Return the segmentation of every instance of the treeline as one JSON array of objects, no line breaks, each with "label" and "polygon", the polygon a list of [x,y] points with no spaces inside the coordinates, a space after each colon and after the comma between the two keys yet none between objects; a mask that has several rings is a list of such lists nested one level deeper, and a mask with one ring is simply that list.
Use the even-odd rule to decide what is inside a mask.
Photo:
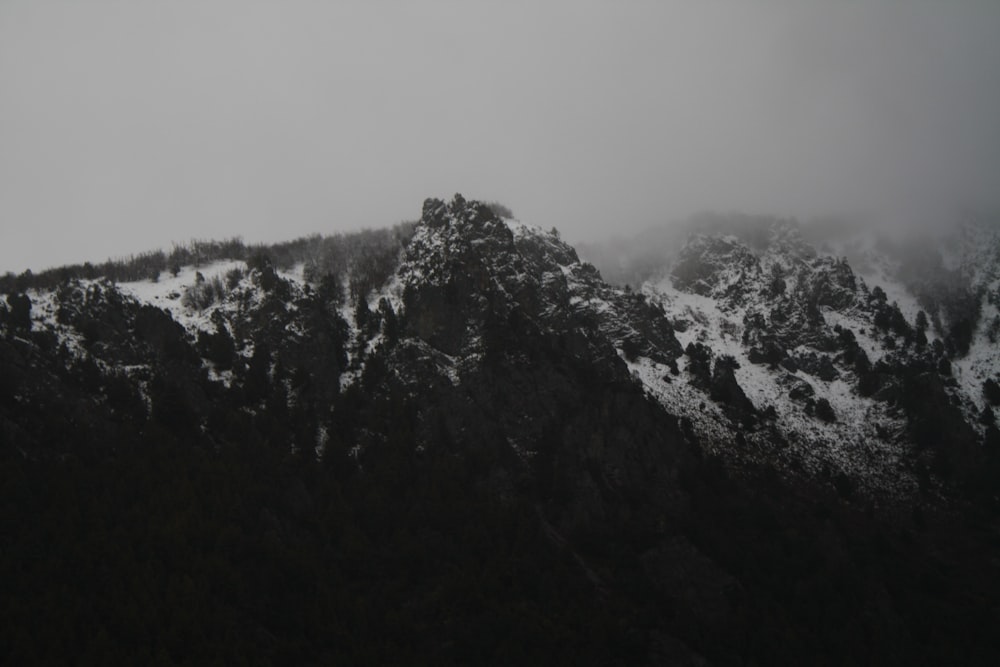
[{"label": "treeline", "polygon": [[54,289],[75,280],[108,280],[116,282],[156,281],[165,270],[176,275],[184,266],[196,266],[217,261],[250,261],[265,257],[275,269],[288,271],[298,264],[305,264],[305,279],[318,282],[325,276],[350,273],[352,292],[363,293],[380,284],[391,274],[398,254],[413,236],[416,222],[404,222],[390,228],[322,236],[318,234],[286,242],[270,244],[247,244],[239,237],[221,241],[193,240],[186,244],[176,244],[169,253],[158,250],[102,262],[66,265],[37,273],[27,270],[20,274],[9,272],[0,277],[0,294],[22,293],[29,289]]},{"label": "treeline", "polygon": [[92,280],[105,279],[114,282],[132,282],[144,280],[157,280],[162,272],[170,270],[178,273],[181,267],[221,260],[244,260],[257,249],[268,250],[269,246],[247,246],[238,236],[225,241],[192,240],[189,244],[175,245],[169,254],[159,249],[122,258],[112,259],[96,264],[90,262],[62,266],[35,273],[29,269],[18,275],[9,272],[0,277],[0,293],[23,292],[28,289],[53,289],[74,280]]},{"label": "treeline", "polygon": [[416,222],[400,224],[390,229],[367,230],[347,235],[337,235],[316,239],[309,249],[305,262],[303,277],[310,282],[320,282],[324,277],[349,275],[349,285],[354,299],[385,283],[394,270],[399,253],[409,242],[415,230]]}]

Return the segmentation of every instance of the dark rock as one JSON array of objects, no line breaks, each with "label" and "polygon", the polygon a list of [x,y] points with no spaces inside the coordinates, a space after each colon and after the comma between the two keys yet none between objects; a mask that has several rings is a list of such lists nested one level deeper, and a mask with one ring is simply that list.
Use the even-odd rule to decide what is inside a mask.
[{"label": "dark rock", "polygon": [[798,371],[799,367],[795,360],[790,357],[785,357],[779,362],[779,366],[790,373],[794,373]]},{"label": "dark rock", "polygon": [[710,349],[701,343],[693,342],[688,344],[685,350],[685,354],[688,358],[687,370],[690,376],[690,384],[703,390],[707,391],[711,384],[711,366],[712,354]]},{"label": "dark rock", "polygon": [[783,378],[789,386],[788,394],[791,399],[802,402],[813,397],[815,393],[813,386],[803,379],[790,375]]},{"label": "dark rock", "polygon": [[422,211],[422,221],[432,227],[439,227],[445,223],[447,214],[447,207],[444,202],[439,199],[429,198],[424,201]]},{"label": "dark rock", "polygon": [[756,420],[756,410],[752,403],[747,397],[735,378],[734,370],[739,367],[731,357],[721,356],[716,360],[713,370],[710,387],[710,397],[714,400],[730,408],[733,418],[746,426],[752,425]]},{"label": "dark rock", "polygon": [[850,267],[845,261],[824,257],[814,261],[812,266],[811,281],[808,288],[810,303],[831,308],[835,310],[843,310],[855,304],[857,292],[857,283],[855,275]]},{"label": "dark rock", "polygon": [[705,296],[718,292],[720,296],[725,294],[731,297],[739,297],[741,276],[759,273],[760,267],[759,259],[744,245],[727,237],[711,237],[699,236],[694,238],[686,245],[673,269],[672,275],[675,287]]},{"label": "dark rock", "polygon": [[990,405],[995,407],[1000,405],[1000,383],[991,378],[984,381],[982,390],[983,396]]},{"label": "dark rock", "polygon": [[837,379],[840,375],[829,356],[824,354],[817,354],[813,352],[797,355],[795,361],[799,368],[805,372],[827,382]]},{"label": "dark rock", "polygon": [[828,399],[822,397],[817,399],[815,405],[815,415],[823,421],[831,423],[836,421],[836,415]]},{"label": "dark rock", "polygon": [[760,364],[767,364],[773,367],[778,365],[787,357],[787,353],[775,341],[764,341],[761,346],[754,346],[749,350],[748,357],[751,363]]}]

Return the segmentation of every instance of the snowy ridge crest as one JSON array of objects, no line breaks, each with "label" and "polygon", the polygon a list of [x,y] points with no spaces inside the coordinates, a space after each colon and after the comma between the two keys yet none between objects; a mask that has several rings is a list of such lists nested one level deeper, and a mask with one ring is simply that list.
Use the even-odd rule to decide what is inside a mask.
[{"label": "snowy ridge crest", "polygon": [[[122,282],[75,280],[55,289],[8,295],[0,316],[3,334],[47,363],[54,377],[88,378],[97,401],[132,395],[149,419],[167,411],[210,433],[213,405],[237,406],[240,414],[299,420],[302,425],[289,447],[321,451],[354,425],[352,411],[362,396],[450,401],[463,392],[509,428],[501,446],[527,466],[552,435],[538,432],[526,416],[549,399],[535,395],[534,404],[495,396],[489,388],[500,373],[514,390],[528,397],[539,383],[516,374],[546,367],[553,390],[560,390],[560,378],[586,376],[593,387],[623,382],[667,414],[690,441],[730,462],[838,483],[838,492],[907,497],[935,486],[937,472],[964,466],[999,437],[991,408],[1000,400],[986,389],[1000,377],[995,341],[1000,329],[1000,279],[991,263],[997,246],[965,250],[958,269],[940,268],[942,276],[981,281],[944,294],[976,299],[976,317],[965,326],[948,299],[935,311],[932,291],[915,295],[908,288],[905,257],[871,258],[877,273],[858,274],[846,258],[816,251],[793,221],[758,222],[747,233],[697,233],[668,254],[656,276],[635,289],[612,286],[553,231],[546,231],[499,214],[490,205],[456,196],[449,202],[428,198],[419,221],[400,231],[318,243],[306,261],[278,269],[264,256],[161,271],[153,280]],[[474,424],[426,424],[416,417],[415,433],[450,428],[448,440],[461,440]],[[349,445],[358,462],[379,437],[372,433]],[[44,387],[18,392],[21,402],[43,401]]]}]

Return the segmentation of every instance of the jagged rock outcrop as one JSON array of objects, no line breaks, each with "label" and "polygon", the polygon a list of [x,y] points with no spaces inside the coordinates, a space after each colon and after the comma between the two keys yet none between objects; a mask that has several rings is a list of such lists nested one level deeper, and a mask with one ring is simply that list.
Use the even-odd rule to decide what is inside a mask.
[{"label": "jagged rock outcrop", "polygon": [[[401,654],[428,663],[706,664],[930,660],[967,662],[991,641],[988,591],[998,584],[980,549],[993,535],[976,523],[953,523],[947,513],[966,504],[988,513],[1000,469],[999,437],[992,411],[997,375],[987,361],[966,364],[947,336],[856,274],[848,262],[816,252],[792,221],[755,222],[743,235],[702,230],[640,290],[612,286],[560,238],[456,195],[450,202],[428,198],[419,221],[387,234],[308,242],[296,263],[277,264],[264,253],[156,273],[155,281],[66,280],[59,288],[17,289],[0,303],[0,418],[4,525],[19,526],[0,563],[28,583],[0,611],[0,622],[37,629],[52,610],[24,592],[60,571],[56,559],[37,559],[37,545],[55,541],[53,553],[78,553],[83,581],[61,578],[60,594],[93,601],[98,614],[63,611],[80,637],[103,637],[130,623],[155,636],[157,604],[198,616],[171,640],[171,657],[184,662],[188,645],[224,661],[205,638],[224,635],[262,659],[289,662],[390,662]],[[920,643],[930,611],[968,622],[961,652],[949,641]],[[101,606],[105,600],[155,600],[126,615]],[[54,530],[51,518],[71,515],[89,529]],[[23,520],[32,503],[48,508],[42,522]],[[975,329],[968,349],[984,349]]]},{"label": "jagged rock outcrop", "polygon": [[686,245],[672,271],[673,280],[678,287],[702,296],[712,296],[719,299],[738,298],[743,283],[758,276],[761,270],[760,263],[752,251],[733,237],[710,237],[698,236]]},{"label": "jagged rock outcrop", "polygon": [[[722,229],[727,235],[695,234],[660,274],[665,277],[648,281],[642,289],[672,321],[684,324],[676,333],[686,350],[686,385],[707,394],[723,407],[718,413],[704,407],[704,402],[677,390],[652,365],[638,374],[662,401],[676,403],[678,412],[690,420],[695,431],[734,459],[763,456],[767,460],[801,457],[793,466],[823,475],[831,468],[855,480],[862,490],[891,489],[890,495],[917,493],[924,469],[944,470],[953,456],[969,462],[962,454],[978,438],[981,457],[986,431],[975,425],[983,400],[948,380],[958,348],[948,342],[950,334],[935,338],[924,315],[909,320],[879,285],[870,288],[843,257],[823,255],[806,242],[796,223],[778,220],[766,227],[757,223],[742,233],[737,226]],[[900,410],[910,392],[951,407],[946,421],[954,426],[955,440],[937,439],[938,447],[927,450],[915,438],[923,419],[915,412]],[[769,410],[775,420],[750,429],[720,397],[742,395],[750,405]],[[729,391],[713,385],[706,370],[713,353],[733,357],[732,373],[723,374]],[[941,379],[943,390],[918,379],[927,370]],[[774,450],[772,429],[781,433],[782,451]],[[872,442],[879,443],[877,455],[870,448]]]}]

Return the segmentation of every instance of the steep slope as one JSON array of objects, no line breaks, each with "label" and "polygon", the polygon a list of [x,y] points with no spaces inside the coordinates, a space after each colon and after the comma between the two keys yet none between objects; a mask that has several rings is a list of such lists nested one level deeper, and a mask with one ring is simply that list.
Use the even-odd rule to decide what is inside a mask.
[{"label": "steep slope", "polygon": [[[82,485],[122,465],[148,477],[150,464],[189,480],[182,495],[196,493],[225,518],[230,497],[201,485],[242,456],[252,471],[232,474],[256,486],[274,470],[276,490],[288,487],[291,499],[265,500],[258,519],[239,520],[242,532],[286,542],[316,539],[301,523],[331,491],[308,482],[317,473],[279,471],[322,459],[323,479],[368,517],[361,530],[382,534],[375,544],[391,544],[423,561],[425,544],[443,529],[457,536],[440,569],[428,562],[415,586],[399,582],[417,609],[452,627],[420,644],[426,658],[473,660],[474,616],[452,614],[435,602],[450,571],[478,566],[477,530],[487,529],[500,546],[497,577],[508,567],[507,548],[528,549],[530,581],[539,576],[576,603],[585,625],[611,613],[627,625],[574,630],[575,647],[547,643],[536,637],[512,642],[537,646],[534,656],[577,655],[584,661],[606,662],[623,633],[648,633],[614,580],[616,567],[602,551],[584,556],[573,543],[582,535],[607,535],[608,545],[658,529],[666,516],[682,514],[686,501],[675,479],[696,460],[677,422],[634,383],[617,352],[630,339],[652,357],[671,364],[681,352],[670,326],[643,302],[607,286],[559,240],[457,197],[451,204],[428,201],[422,222],[392,265],[375,270],[355,264],[306,282],[298,270],[282,276],[265,257],[193,267],[149,281],[116,284],[100,279],[71,281],[58,288],[12,295],[3,313],[0,361],[5,369],[0,414],[8,469],[20,479],[43,477],[54,466],[72,465]],[[538,603],[541,628],[520,619],[510,626],[515,638],[577,623],[545,592]],[[246,626],[275,634],[276,617],[240,607]],[[381,533],[414,515],[424,517],[415,537]],[[127,492],[158,509],[163,485]],[[134,544],[109,558],[126,573],[135,569],[127,554],[145,552]],[[11,555],[30,547],[36,532],[26,525]],[[683,642],[663,635],[671,655],[693,655]],[[359,531],[354,519],[321,514],[346,530]],[[712,562],[688,545],[677,558]],[[52,502],[79,493],[68,479]],[[470,604],[457,590],[446,596],[457,609]],[[18,626],[25,616],[4,609],[4,619]],[[6,507],[21,508],[25,498],[12,496]],[[88,520],[105,526],[102,508]],[[103,508],[101,495],[85,504]],[[34,493],[15,483],[10,492]],[[527,526],[509,533],[514,519]]]},{"label": "steep slope", "polygon": [[[980,455],[982,428],[967,423],[956,384],[938,371],[949,355],[920,333],[844,262],[818,256],[787,223],[747,240],[706,234],[679,250],[672,271],[636,291],[611,286],[554,233],[545,232],[458,197],[425,201],[420,222],[382,243],[366,236],[349,246],[320,241],[288,272],[263,255],[177,268],[136,283],[89,279],[7,294],[0,312],[1,527],[0,578],[12,584],[0,607],[5,662],[63,662],[77,651],[97,662],[215,661],[459,664],[668,664],[982,660],[996,653],[990,592],[998,590],[993,527],[979,506],[951,505]],[[951,452],[958,474],[944,472],[942,451]],[[894,500],[877,513],[871,499]]]},{"label": "steep slope", "polygon": [[664,249],[659,270],[648,269],[641,291],[666,312],[686,350],[679,377],[670,378],[658,364],[639,358],[632,365],[651,392],[690,421],[702,440],[731,459],[762,463],[834,483],[843,494],[861,492],[879,497],[910,498],[957,483],[989,498],[996,486],[993,449],[998,435],[983,387],[1000,376],[1000,358],[994,351],[995,286],[990,281],[996,270],[997,236],[986,227],[961,231],[946,245],[948,258],[924,242],[898,247],[872,234],[822,240],[818,252],[795,221],[742,217],[729,221],[713,218],[691,225],[691,237],[678,248]]}]

